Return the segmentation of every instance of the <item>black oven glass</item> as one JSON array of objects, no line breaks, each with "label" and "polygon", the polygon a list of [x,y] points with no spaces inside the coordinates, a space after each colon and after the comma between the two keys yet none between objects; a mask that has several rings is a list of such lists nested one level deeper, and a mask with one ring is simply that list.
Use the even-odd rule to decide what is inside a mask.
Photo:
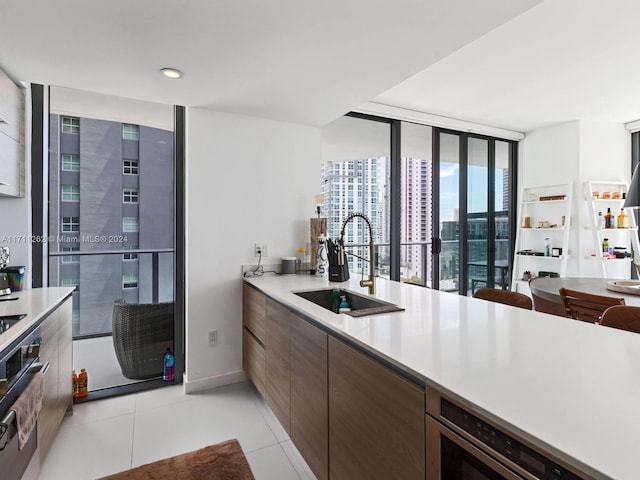
[{"label": "black oven glass", "polygon": [[5,373],[8,384],[10,384],[17,374],[21,371],[22,367],[22,349],[20,348],[6,360],[6,367]]},{"label": "black oven glass", "polygon": [[444,435],[440,435],[440,440],[441,456],[440,460],[441,470],[441,480],[507,480],[502,476],[497,473],[478,459],[456,444]]}]

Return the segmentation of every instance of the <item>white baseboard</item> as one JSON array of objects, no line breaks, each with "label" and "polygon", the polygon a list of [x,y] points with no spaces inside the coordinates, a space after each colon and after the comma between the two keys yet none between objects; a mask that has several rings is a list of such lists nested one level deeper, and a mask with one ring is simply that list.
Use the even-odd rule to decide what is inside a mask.
[{"label": "white baseboard", "polygon": [[191,381],[187,379],[183,379],[184,389],[185,394],[193,393],[203,391],[222,386],[245,381],[247,378],[243,370],[238,371],[216,376]]}]

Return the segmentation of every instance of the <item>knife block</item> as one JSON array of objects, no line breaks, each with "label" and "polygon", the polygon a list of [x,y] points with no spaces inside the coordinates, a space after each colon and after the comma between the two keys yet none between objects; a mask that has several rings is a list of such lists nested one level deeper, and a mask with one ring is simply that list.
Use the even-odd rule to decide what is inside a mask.
[{"label": "knife block", "polygon": [[345,261],[344,265],[334,265],[330,263],[329,268],[329,282],[343,282],[349,280],[349,271],[347,259],[345,253]]}]

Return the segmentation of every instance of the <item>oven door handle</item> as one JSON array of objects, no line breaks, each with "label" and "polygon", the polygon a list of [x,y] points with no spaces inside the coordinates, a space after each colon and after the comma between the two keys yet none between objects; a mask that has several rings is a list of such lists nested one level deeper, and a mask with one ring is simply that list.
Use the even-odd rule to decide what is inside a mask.
[{"label": "oven door handle", "polygon": [[[6,436],[8,437],[8,433],[10,425],[16,420],[16,414],[15,410],[10,410],[6,415],[0,422],[0,441]],[[10,439],[6,438],[4,442],[0,448],[0,452],[5,449]]]},{"label": "oven door handle", "polygon": [[48,370],[50,365],[49,361],[42,363],[36,363],[32,365],[29,371],[33,374],[40,373],[44,374],[45,375]]}]

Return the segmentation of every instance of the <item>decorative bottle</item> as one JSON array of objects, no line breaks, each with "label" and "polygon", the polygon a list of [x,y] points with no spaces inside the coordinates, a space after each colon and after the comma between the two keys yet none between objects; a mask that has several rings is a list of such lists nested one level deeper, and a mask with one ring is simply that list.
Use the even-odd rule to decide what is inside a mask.
[{"label": "decorative bottle", "polygon": [[316,277],[328,277],[328,260],[326,248],[326,238],[323,234],[318,237],[318,246],[316,268]]},{"label": "decorative bottle", "polygon": [[617,217],[617,228],[629,228],[629,222],[628,217],[625,213],[623,209],[621,209],[620,213]]},{"label": "decorative bottle", "polygon": [[78,381],[77,398],[85,398],[88,394],[88,374],[84,368],[82,368],[78,377]]},{"label": "decorative bottle", "polygon": [[546,237],[544,240],[544,256],[550,256],[550,241],[549,237]]},{"label": "decorative bottle", "polygon": [[604,217],[605,219],[605,224],[604,228],[607,229],[611,228],[615,228],[614,221],[614,216],[611,212],[611,208],[607,208],[607,212]]},{"label": "decorative bottle", "polygon": [[72,372],[72,396],[74,400],[77,399],[78,389],[78,376],[75,371],[74,369]]},{"label": "decorative bottle", "polygon": [[174,376],[175,358],[170,348],[167,348],[163,360],[163,380],[170,382],[174,381]]},{"label": "decorative bottle", "polygon": [[602,244],[602,252],[603,254],[607,254],[609,249],[609,245],[608,238],[604,238]]}]

